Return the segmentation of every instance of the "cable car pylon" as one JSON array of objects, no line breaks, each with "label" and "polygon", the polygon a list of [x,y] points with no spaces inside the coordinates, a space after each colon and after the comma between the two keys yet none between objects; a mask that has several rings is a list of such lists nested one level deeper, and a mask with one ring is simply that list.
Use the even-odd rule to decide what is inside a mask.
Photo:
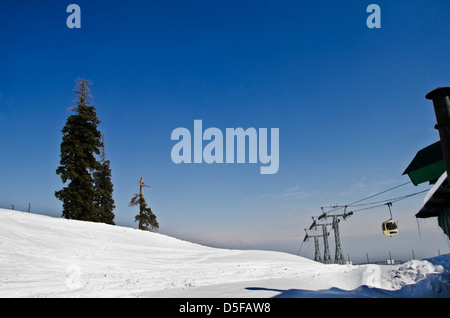
[{"label": "cable car pylon", "polygon": [[318,226],[322,227],[322,234],[324,245],[324,254],[323,263],[326,264],[331,264],[331,258],[328,237],[330,233],[327,228],[328,225],[332,225],[331,223],[325,224],[327,223],[317,223],[313,216],[313,222],[310,227],[309,230],[313,230],[313,227],[316,231]]},{"label": "cable car pylon", "polygon": [[339,264],[345,264],[345,260],[343,252],[341,246],[340,238],[339,223],[340,222],[339,218],[345,219],[353,214],[353,212],[346,212],[346,205],[344,208],[344,213],[342,214],[328,214],[324,212],[324,208],[322,206],[321,208],[323,213],[318,218],[318,220],[325,219],[325,220],[330,217],[332,218],[332,223],[331,223],[335,236],[335,256],[334,263]]},{"label": "cable car pylon", "polygon": [[315,250],[315,255],[314,259],[317,263],[318,262],[322,263],[322,259],[320,255],[319,238],[320,237],[322,237],[322,235],[318,234],[309,234],[307,229],[305,229],[306,234],[304,239],[303,242],[304,242],[308,241],[311,236],[314,240]]}]

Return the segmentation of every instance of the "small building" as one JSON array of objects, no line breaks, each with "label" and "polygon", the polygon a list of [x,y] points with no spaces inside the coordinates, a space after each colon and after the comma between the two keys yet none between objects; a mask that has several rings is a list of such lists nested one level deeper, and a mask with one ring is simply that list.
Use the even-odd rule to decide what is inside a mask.
[{"label": "small building", "polygon": [[440,141],[420,150],[403,174],[407,174],[415,186],[424,182],[428,182],[435,185],[430,190],[426,196],[422,208],[415,214],[416,218],[424,218],[437,217],[439,226],[450,239],[450,187],[448,179],[450,172],[450,87],[442,87],[434,90],[426,95],[426,98],[433,101],[437,122],[435,128],[439,131]]},{"label": "small building", "polygon": [[415,214],[416,218],[424,218],[437,217],[439,225],[450,239],[450,188],[448,184],[448,179],[442,149],[440,141],[439,141],[419,151],[404,172],[403,175],[407,174],[415,186],[427,182],[434,185],[425,197],[425,202],[421,209]]},{"label": "small building", "polygon": [[403,175],[407,174],[410,178],[412,182],[415,186],[425,182],[429,182],[430,184],[434,184],[446,170],[441,143],[442,142],[438,141],[437,142],[419,151],[404,172]]}]

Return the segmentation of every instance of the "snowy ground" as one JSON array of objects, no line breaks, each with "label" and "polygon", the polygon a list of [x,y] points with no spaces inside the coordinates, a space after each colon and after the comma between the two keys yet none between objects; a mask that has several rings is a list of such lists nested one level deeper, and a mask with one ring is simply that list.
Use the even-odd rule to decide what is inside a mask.
[{"label": "snowy ground", "polygon": [[124,227],[62,219],[40,215],[0,209],[0,297],[163,297],[192,298],[205,297],[212,298],[329,297],[450,297],[450,253],[426,260],[413,260],[401,265],[324,265],[305,258],[280,252],[235,250],[212,248],[180,240],[167,236]]}]

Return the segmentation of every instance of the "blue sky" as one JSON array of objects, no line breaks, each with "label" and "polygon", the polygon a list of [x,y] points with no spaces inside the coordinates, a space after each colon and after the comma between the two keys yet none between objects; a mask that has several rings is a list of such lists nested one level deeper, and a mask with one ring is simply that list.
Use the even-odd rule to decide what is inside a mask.
[{"label": "blue sky", "polygon": [[[82,77],[92,80],[93,103],[102,122],[99,128],[105,134],[107,158],[111,161],[117,224],[134,227],[135,209],[127,206],[137,189],[140,176],[151,188],[145,190],[146,199],[158,217],[160,232],[214,246],[273,249],[296,253],[312,216],[321,214],[320,207],[351,202],[408,181],[402,173],[418,150],[438,140],[432,103],[423,96],[438,86],[449,86],[450,4],[445,0],[421,1],[153,1],[6,1],[0,2],[0,147],[0,207],[26,210],[30,201],[33,212],[61,216],[61,204],[53,194],[63,186],[55,171],[59,164],[61,131],[73,105],[75,79]],[[174,164],[171,159],[171,132],[178,127],[193,129],[195,119],[202,119],[203,128],[216,127],[225,132],[226,128],[280,128],[280,170],[275,175],[260,175],[260,164]],[[419,238],[415,214],[421,207],[423,194],[393,206],[394,215],[402,219],[403,235],[388,240],[389,248],[395,251],[422,249],[424,257],[449,248],[437,225],[425,222]],[[344,251],[365,256],[364,252],[387,247],[379,227],[389,213],[381,209],[355,215],[344,224],[342,231]],[[381,29],[368,29],[366,6],[376,2],[381,8]],[[81,7],[81,29],[68,29],[66,7],[73,2]],[[411,184],[387,195],[393,197],[428,189],[427,185],[415,187]],[[362,246],[354,244],[356,235]]]}]

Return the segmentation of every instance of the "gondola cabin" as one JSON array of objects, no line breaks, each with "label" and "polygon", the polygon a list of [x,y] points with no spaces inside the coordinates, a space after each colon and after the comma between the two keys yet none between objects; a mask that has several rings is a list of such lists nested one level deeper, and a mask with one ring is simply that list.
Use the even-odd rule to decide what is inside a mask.
[{"label": "gondola cabin", "polygon": [[382,230],[384,235],[387,236],[392,236],[398,234],[398,228],[397,223],[391,220],[389,220],[382,223]]}]

